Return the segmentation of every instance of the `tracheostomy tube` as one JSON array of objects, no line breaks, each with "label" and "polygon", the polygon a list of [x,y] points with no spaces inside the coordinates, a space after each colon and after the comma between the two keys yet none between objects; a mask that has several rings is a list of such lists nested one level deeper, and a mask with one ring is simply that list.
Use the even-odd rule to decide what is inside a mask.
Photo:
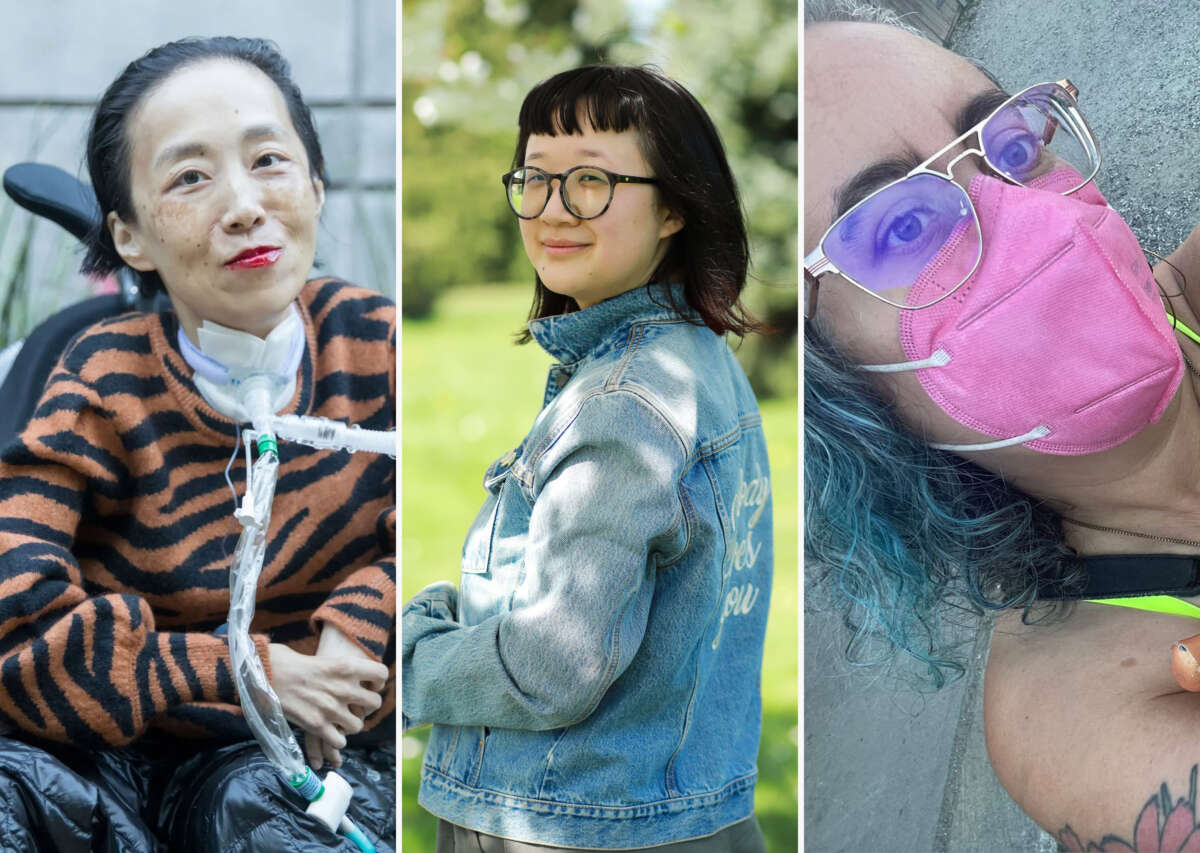
[{"label": "tracheostomy tube", "polygon": [[[231,599],[228,623],[228,636],[233,674],[247,724],[266,756],[294,788],[311,802],[308,810],[334,830],[340,829],[360,850],[373,853],[375,847],[345,813],[352,792],[346,782],[330,770],[324,785],[307,765],[250,637],[257,586],[264,562],[279,462],[276,430],[283,437],[315,447],[353,452],[360,450],[395,455],[395,431],[363,430],[323,418],[290,416],[276,417],[270,409],[272,378],[256,375],[245,378],[238,392],[253,429],[243,431],[246,442],[247,476],[245,496],[234,514],[243,528],[237,544],[230,572]],[[259,456],[251,465],[251,442],[256,445]]]}]

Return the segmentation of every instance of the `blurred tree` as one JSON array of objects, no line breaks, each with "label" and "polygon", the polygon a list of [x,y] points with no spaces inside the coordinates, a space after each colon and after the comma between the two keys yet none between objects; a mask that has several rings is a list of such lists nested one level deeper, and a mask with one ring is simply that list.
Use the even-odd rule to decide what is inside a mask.
[{"label": "blurred tree", "polygon": [[403,83],[403,312],[411,318],[428,315],[443,288],[456,284],[531,278],[513,218],[504,204],[498,178],[511,164],[520,101],[535,83],[561,70],[589,62],[653,63],[687,87],[704,104],[722,133],[742,194],[751,234],[752,274],[746,296],[749,306],[779,334],[750,340],[738,351],[759,393],[794,393],[796,385],[797,115],[797,23],[794,3],[775,0],[638,0],[627,5],[603,0],[406,0],[404,7]]}]

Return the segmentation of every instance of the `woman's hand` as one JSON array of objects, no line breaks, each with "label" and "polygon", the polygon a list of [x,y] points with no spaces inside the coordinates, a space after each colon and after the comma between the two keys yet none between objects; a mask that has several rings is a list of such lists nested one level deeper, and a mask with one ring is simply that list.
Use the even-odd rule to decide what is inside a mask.
[{"label": "woman's hand", "polygon": [[[334,657],[357,657],[367,660],[371,660],[362,649],[351,641],[348,637],[331,623],[325,623],[320,636],[316,655]],[[333,767],[341,767],[340,749],[330,742],[311,733],[306,733],[305,750],[313,767],[320,770],[323,760],[328,760]],[[380,706],[377,701],[373,708],[352,703],[348,706],[351,713],[362,720]],[[364,682],[363,686],[378,693],[382,691],[385,682],[380,680],[377,684]]]},{"label": "woman's hand", "polygon": [[320,770],[323,754],[335,767],[341,764],[339,750],[345,746],[345,735],[358,733],[363,727],[363,717],[377,709],[382,703],[380,692],[388,676],[387,667],[370,659],[355,646],[353,654],[341,647],[311,656],[298,653],[283,644],[269,645],[272,684],[286,718],[306,732],[306,752],[313,767]]}]

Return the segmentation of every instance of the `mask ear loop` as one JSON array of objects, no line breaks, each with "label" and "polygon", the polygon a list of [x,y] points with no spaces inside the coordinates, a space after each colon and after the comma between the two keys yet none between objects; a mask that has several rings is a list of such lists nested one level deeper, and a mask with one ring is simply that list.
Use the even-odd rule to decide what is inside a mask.
[{"label": "mask ear loop", "polygon": [[1173,332],[1177,330],[1177,319],[1178,314],[1173,303],[1173,299],[1184,296],[1187,286],[1186,275],[1168,259],[1149,249],[1142,247],[1144,254],[1151,255],[1171,268],[1176,279],[1176,284],[1179,288],[1178,292],[1173,294],[1167,293],[1157,276],[1153,276],[1161,298],[1167,303]]},{"label": "mask ear loop", "polygon": [[1175,294],[1167,294],[1155,275],[1155,281],[1159,288],[1161,297],[1169,301],[1174,298],[1183,296],[1187,286],[1187,280],[1185,275],[1170,261],[1152,250],[1147,249],[1143,247],[1142,250],[1145,254],[1151,255],[1171,268],[1176,277],[1176,286],[1180,289]]},{"label": "mask ear loop", "polygon": [[[1176,266],[1166,258],[1153,251],[1143,247],[1143,252],[1154,257],[1171,268],[1176,279],[1176,285],[1180,288],[1176,294],[1168,294],[1155,275],[1155,282],[1159,289],[1160,297],[1169,305],[1169,315],[1173,331],[1178,331],[1177,320],[1178,313],[1173,303],[1174,298],[1184,297],[1187,287],[1187,279],[1185,274]],[[1199,379],[1200,373],[1195,367],[1185,351],[1181,347],[1181,356],[1189,371]]]}]

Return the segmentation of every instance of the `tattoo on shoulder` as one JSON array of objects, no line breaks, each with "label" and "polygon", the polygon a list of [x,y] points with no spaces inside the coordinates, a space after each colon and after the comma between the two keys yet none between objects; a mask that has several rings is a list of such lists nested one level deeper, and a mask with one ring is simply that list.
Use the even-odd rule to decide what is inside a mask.
[{"label": "tattoo on shoulder", "polygon": [[1060,850],[1090,853],[1094,851],[1126,853],[1168,853],[1200,853],[1200,828],[1197,824],[1197,780],[1199,765],[1193,765],[1190,775],[1189,796],[1173,802],[1166,783],[1146,802],[1134,824],[1131,841],[1114,834],[1105,835],[1100,842],[1090,841],[1085,845],[1069,824],[1057,833]]}]

